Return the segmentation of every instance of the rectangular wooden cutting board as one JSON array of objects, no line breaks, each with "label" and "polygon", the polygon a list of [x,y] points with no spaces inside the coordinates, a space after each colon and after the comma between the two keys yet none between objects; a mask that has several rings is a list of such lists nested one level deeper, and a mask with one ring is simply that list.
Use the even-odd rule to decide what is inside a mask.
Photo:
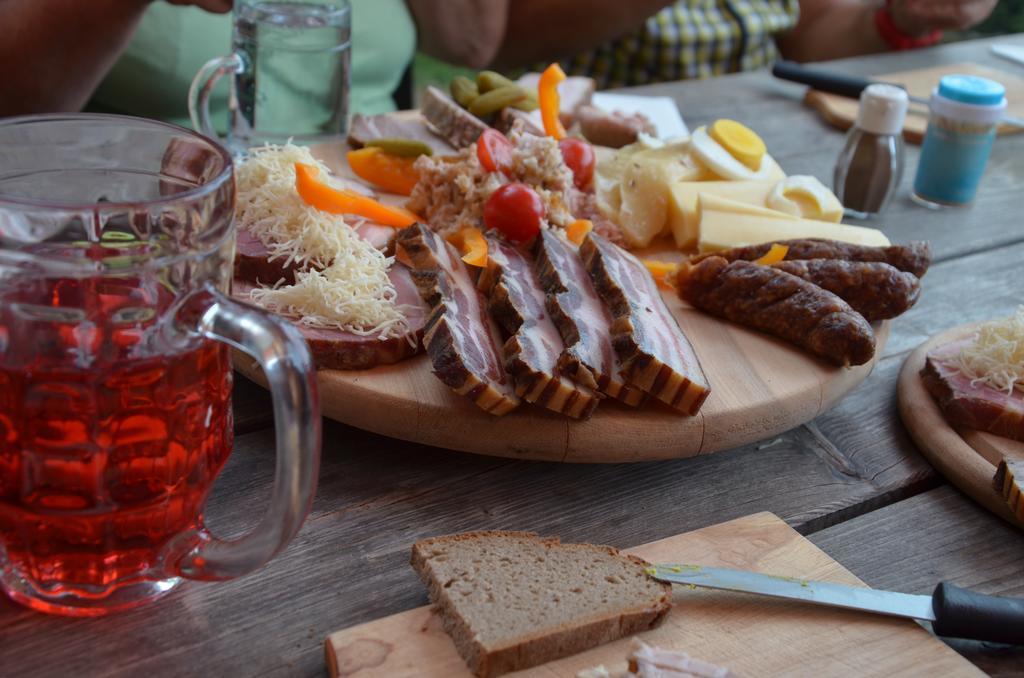
[{"label": "rectangular wooden cutting board", "polygon": [[[728,667],[742,676],[887,676],[910,675],[980,676],[984,674],[920,626],[911,621],[740,594],[676,587],[673,610],[662,626],[641,636],[646,643],[683,650],[696,657]],[[771,513],[761,513],[640,546],[628,551],[652,562],[679,562],[755,570],[778,575],[864,585],[855,576]],[[426,606],[332,633],[326,640],[327,662],[331,675],[364,678],[375,676],[410,676],[460,678],[471,675],[430,607]],[[573,677],[580,670],[602,664],[612,671],[624,669],[630,643],[628,638],[513,675]]]},{"label": "rectangular wooden cutting board", "polygon": [[[1011,73],[971,63],[958,63],[873,76],[872,79],[904,86],[911,95],[927,99],[942,77],[951,74],[974,75],[996,80],[1005,86],[1008,104],[1007,115],[1024,117],[1024,79]],[[807,104],[818,111],[829,123],[842,129],[850,128],[856,118],[858,107],[858,100],[809,89],[805,99]],[[927,124],[927,111],[924,107],[911,104],[904,126],[904,138],[911,143],[921,143]],[[999,134],[1005,134],[1023,132],[1023,128],[1005,125],[999,129]]]}]

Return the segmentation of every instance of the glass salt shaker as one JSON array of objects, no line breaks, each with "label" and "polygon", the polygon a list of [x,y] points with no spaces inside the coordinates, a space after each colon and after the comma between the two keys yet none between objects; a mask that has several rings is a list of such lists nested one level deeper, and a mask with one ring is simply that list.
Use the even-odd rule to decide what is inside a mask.
[{"label": "glass salt shaker", "polygon": [[902,134],[908,103],[908,95],[904,89],[892,85],[873,84],[862,90],[856,121],[848,133],[844,147],[838,158],[834,172],[834,191],[849,216],[863,219],[873,217],[884,211],[890,202],[900,181],[904,165],[904,145]]},{"label": "glass salt shaker", "polygon": [[912,198],[919,203],[932,208],[966,205],[973,200],[989,157],[997,131],[998,124],[1007,106],[1004,85],[986,78],[964,75],[950,75],[942,78],[933,93],[929,103],[930,114],[913,188]]}]

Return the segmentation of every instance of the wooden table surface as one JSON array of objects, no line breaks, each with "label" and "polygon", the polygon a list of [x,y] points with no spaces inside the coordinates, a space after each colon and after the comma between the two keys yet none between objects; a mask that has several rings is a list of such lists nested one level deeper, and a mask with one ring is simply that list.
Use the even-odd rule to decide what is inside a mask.
[{"label": "wooden table surface", "polygon": [[[933,213],[913,205],[907,197],[919,151],[909,146],[903,187],[881,223],[892,241],[929,238],[937,257],[917,306],[894,323],[884,356],[866,382],[817,420],[772,439],[731,451],[692,459],[629,465],[564,465],[472,456],[388,439],[330,422],[325,423],[319,490],[310,515],[298,537],[283,554],[254,575],[222,584],[187,583],[155,605],[103,619],[65,619],[36,614],[0,598],[0,672],[1,676],[98,675],[149,676],[224,675],[323,676],[322,641],[330,631],[424,604],[427,595],[407,563],[410,543],[422,537],[471,529],[519,529],[627,547],[763,510],[773,511],[872,586],[927,594],[940,579],[989,593],[1024,596],[1024,534],[983,511],[941,479],[915,450],[897,416],[895,382],[906,353],[931,335],[953,325],[1005,315],[1022,302],[1024,247],[1024,134],[998,140],[976,204],[972,208]],[[691,129],[723,116],[738,119],[758,131],[787,173],[814,174],[827,183],[844,137],[800,104],[803,88],[775,81],[764,71],[707,80],[647,87],[637,91],[673,96]],[[212,528],[228,536],[252,528],[269,499],[274,454],[271,410],[266,393],[239,376],[235,394],[236,449],[215,488],[208,512]],[[987,40],[913,52],[844,60],[835,64],[850,73],[869,75],[937,64],[972,61],[1020,73],[1022,68],[989,55]],[[953,647],[994,675],[1024,675],[1024,650],[953,640]],[[1024,35],[998,40],[1024,46]]]}]

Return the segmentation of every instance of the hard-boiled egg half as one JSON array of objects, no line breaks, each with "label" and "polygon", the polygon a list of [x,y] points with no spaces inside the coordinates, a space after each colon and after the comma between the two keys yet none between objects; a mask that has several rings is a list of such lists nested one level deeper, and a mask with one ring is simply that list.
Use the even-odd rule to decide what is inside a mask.
[{"label": "hard-boiled egg half", "polygon": [[766,203],[769,208],[801,217],[839,223],[843,215],[843,206],[834,194],[814,176],[794,175],[779,181],[768,196]]},{"label": "hard-boiled egg half", "polygon": [[757,134],[742,124],[731,120],[721,119],[716,121],[709,127],[702,126],[693,132],[690,141],[691,151],[695,159],[709,171],[721,179],[736,180],[780,180],[785,178],[785,174],[767,152],[764,143]]}]

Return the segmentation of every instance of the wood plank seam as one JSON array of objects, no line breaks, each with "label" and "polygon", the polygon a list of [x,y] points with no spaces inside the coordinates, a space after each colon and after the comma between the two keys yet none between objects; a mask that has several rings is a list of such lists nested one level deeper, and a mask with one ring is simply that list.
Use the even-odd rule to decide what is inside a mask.
[{"label": "wood plank seam", "polygon": [[933,260],[933,266],[942,264],[979,255],[986,254],[1002,249],[1017,246],[1024,243],[1024,237],[1014,239],[989,245],[968,249],[953,255],[938,255]]}]

